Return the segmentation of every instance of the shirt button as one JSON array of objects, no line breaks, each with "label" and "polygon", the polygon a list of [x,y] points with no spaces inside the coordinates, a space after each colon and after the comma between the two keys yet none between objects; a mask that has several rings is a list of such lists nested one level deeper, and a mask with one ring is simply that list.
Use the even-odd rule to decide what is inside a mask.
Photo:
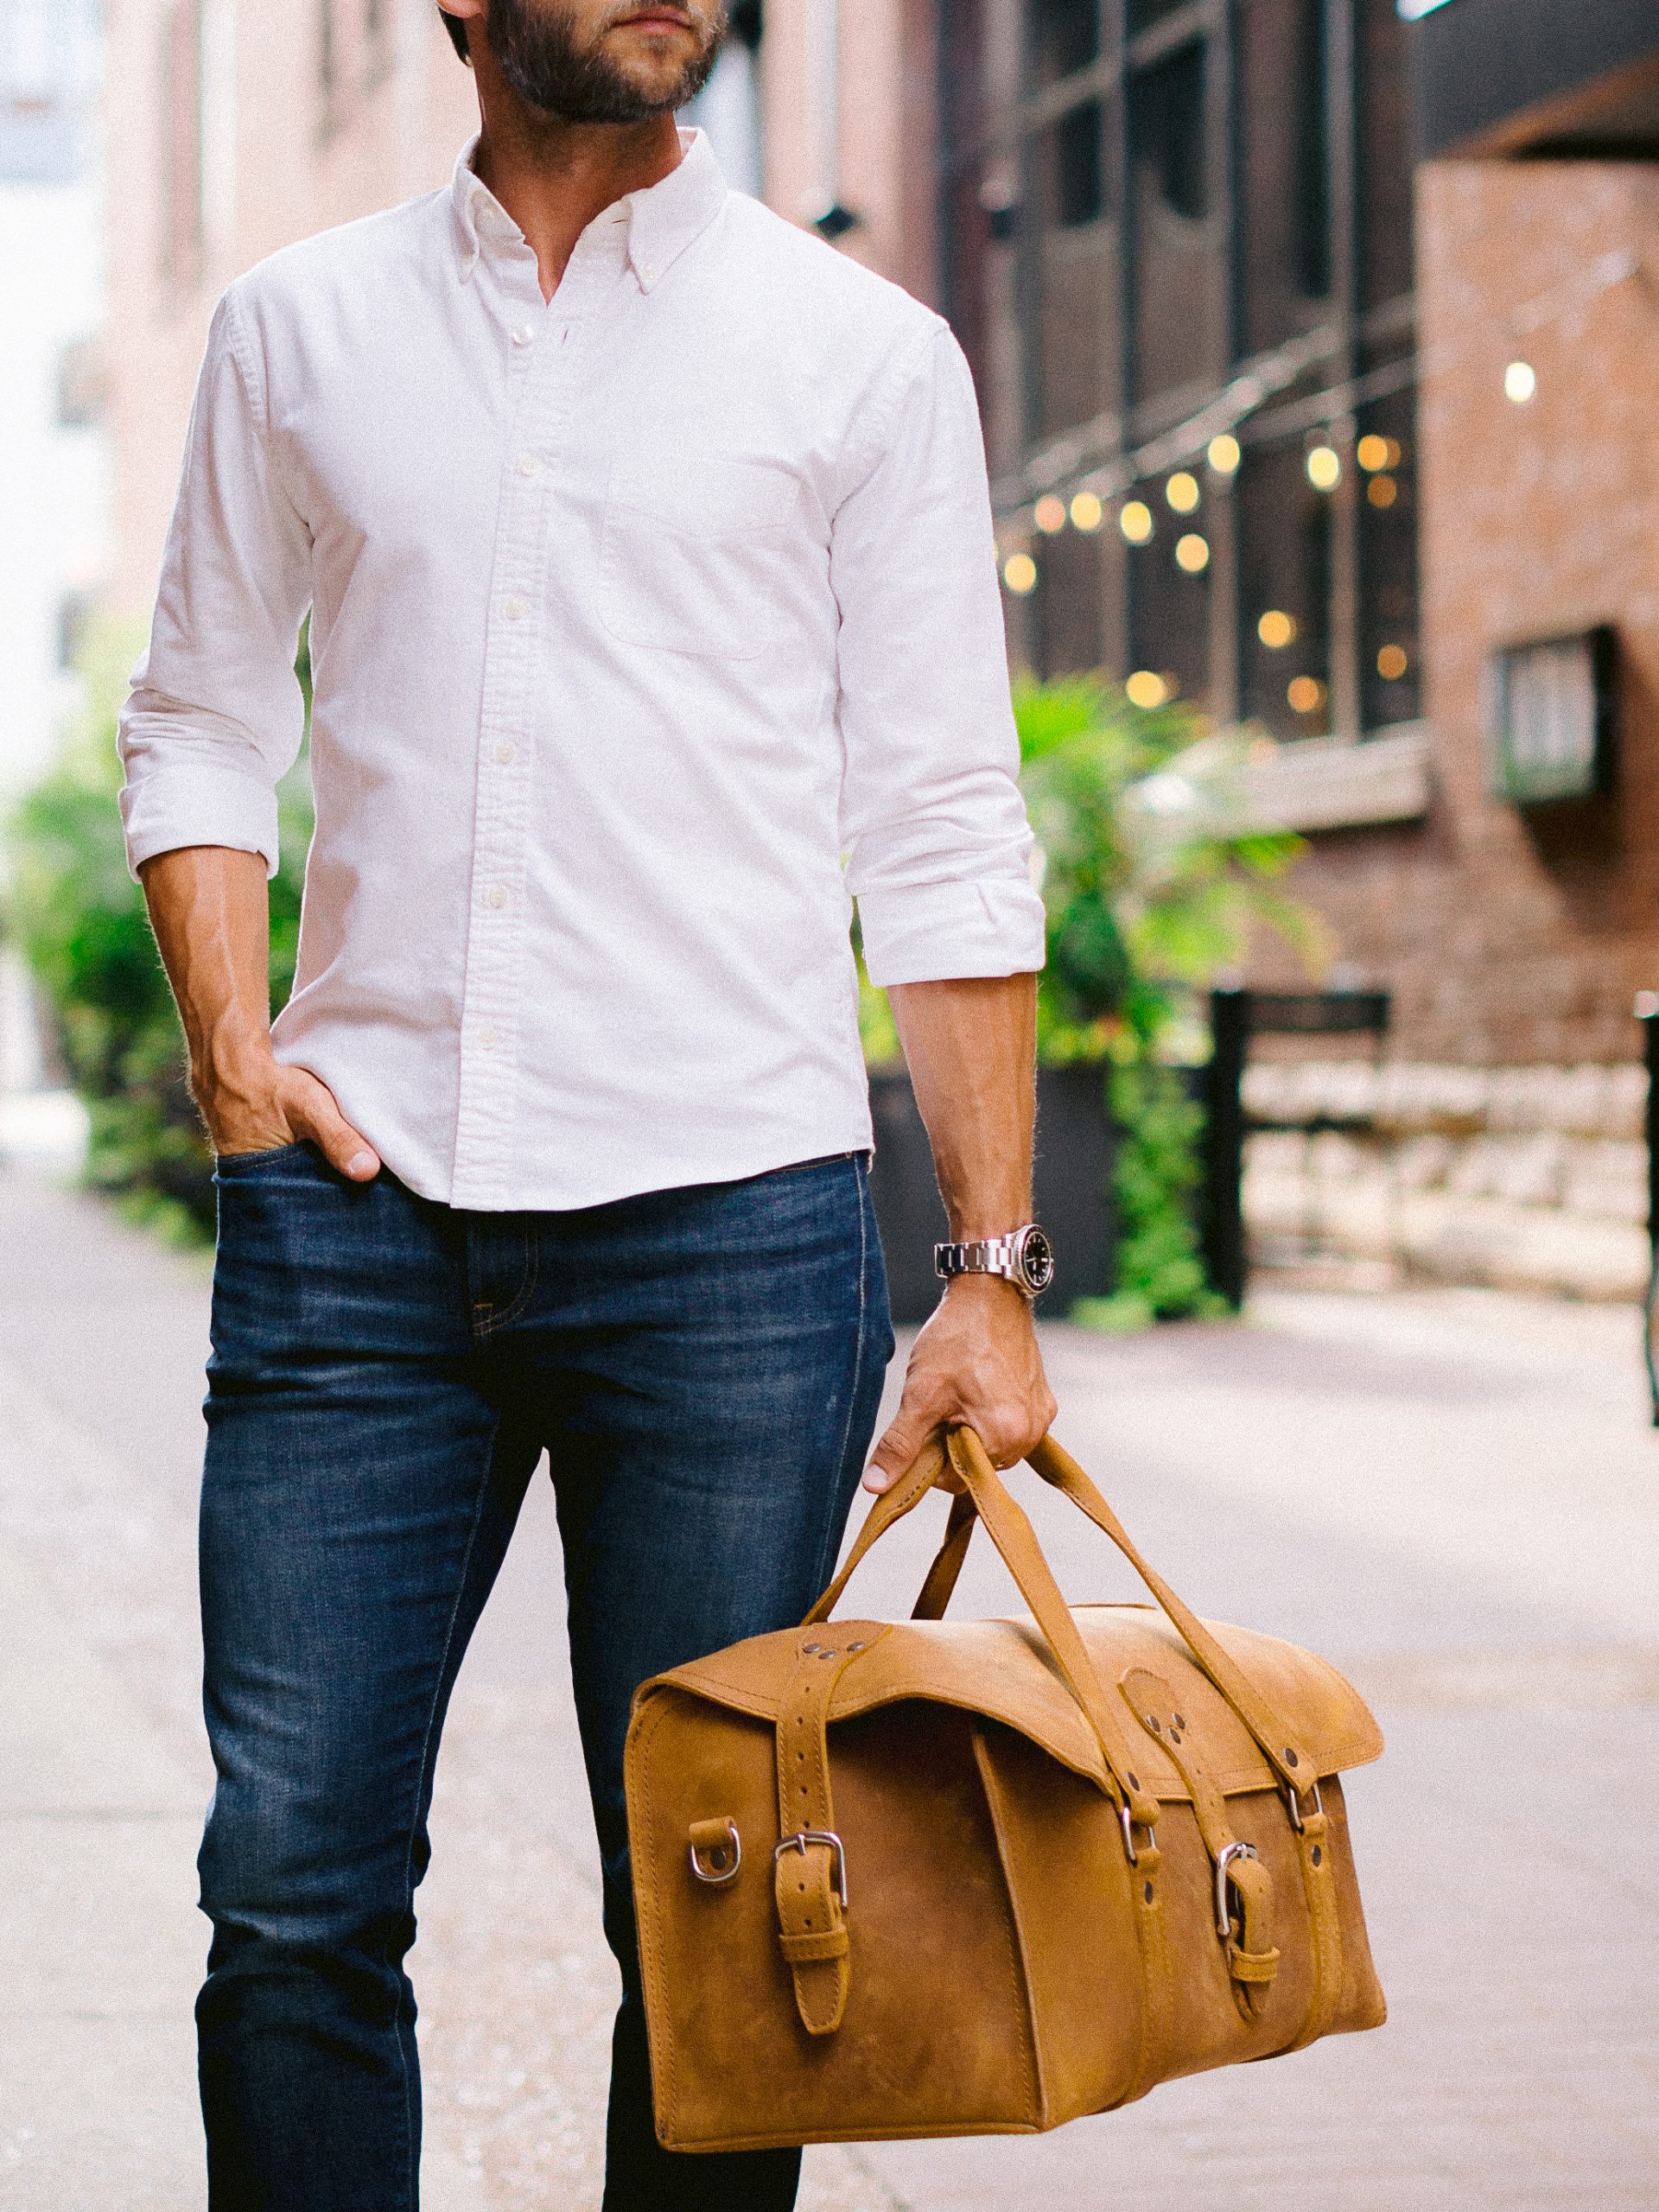
[{"label": "shirt button", "polygon": [[486,1052],[493,1051],[498,1042],[498,1033],[494,1027],[486,1024],[476,1032],[478,1045],[481,1050]]},{"label": "shirt button", "polygon": [[511,741],[502,741],[496,746],[494,756],[496,762],[504,766],[510,765],[516,757],[516,747]]},{"label": "shirt button", "polygon": [[505,602],[504,612],[508,621],[516,623],[523,619],[527,611],[524,601],[518,596],[511,596]]},{"label": "shirt button", "polygon": [[499,911],[507,906],[508,893],[505,887],[499,884],[489,886],[486,894],[487,904],[493,909]]},{"label": "shirt button", "polygon": [[519,460],[518,467],[519,475],[526,479],[534,479],[539,473],[541,465],[538,457],[532,454],[524,454]]},{"label": "shirt button", "polygon": [[533,327],[528,324],[521,324],[512,328],[512,340],[514,346],[522,348],[529,347],[534,343],[535,334]]}]

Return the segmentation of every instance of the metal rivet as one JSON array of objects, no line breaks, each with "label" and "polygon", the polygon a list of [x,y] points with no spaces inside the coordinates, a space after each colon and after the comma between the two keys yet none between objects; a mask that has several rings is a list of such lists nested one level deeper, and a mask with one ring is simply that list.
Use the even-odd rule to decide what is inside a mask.
[{"label": "metal rivet", "polygon": [[849,1643],[847,1648],[849,1654],[857,1653],[867,1648],[865,1642],[861,1640]]},{"label": "metal rivet", "polygon": [[801,1647],[804,1656],[817,1656],[822,1652],[823,1647],[816,1643],[807,1643]]},{"label": "metal rivet", "polygon": [[1300,1764],[1296,1752],[1291,1747],[1286,1746],[1284,1751],[1284,1756],[1287,1763],[1290,1767],[1294,1768]]},{"label": "metal rivet", "polygon": [[1172,1743],[1178,1745],[1183,1740],[1179,1731],[1175,1726],[1172,1726],[1170,1732],[1170,1739]]},{"label": "metal rivet", "polygon": [[1146,1717],[1146,1724],[1151,1731],[1156,1733],[1161,1733],[1161,1725],[1154,1715],[1148,1713]]},{"label": "metal rivet", "polygon": [[1183,1716],[1178,1713],[1173,1716],[1174,1726],[1184,1731],[1187,1725]]},{"label": "metal rivet", "polygon": [[835,1648],[824,1648],[817,1650],[816,1656],[825,1659],[837,1656]]},{"label": "metal rivet", "polygon": [[1154,1891],[1153,1884],[1148,1880],[1145,1885],[1143,1893],[1146,1903],[1149,1904],[1154,1901]]},{"label": "metal rivet", "polygon": [[1317,1867],[1322,1864],[1322,1847],[1317,1844],[1312,1849],[1311,1857],[1313,1865]]},{"label": "metal rivet", "polygon": [[1125,1776],[1130,1789],[1138,1790],[1141,1786],[1139,1778],[1134,1772],[1129,1772]]}]

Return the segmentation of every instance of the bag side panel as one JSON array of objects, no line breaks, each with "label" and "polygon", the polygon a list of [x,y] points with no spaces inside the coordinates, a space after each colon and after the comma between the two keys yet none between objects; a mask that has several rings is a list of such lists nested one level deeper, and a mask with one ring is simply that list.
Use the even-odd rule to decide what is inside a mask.
[{"label": "bag side panel", "polygon": [[[830,1741],[836,1825],[847,1853],[851,1987],[841,2028],[819,2037],[804,2031],[778,1939],[772,1864],[778,1833],[773,1728],[750,1718],[669,1690],[653,1694],[639,1709],[629,1741],[626,1777],[635,1895],[660,2139],[671,2149],[709,2150],[901,2136],[1031,2130],[1042,2123],[1038,2073],[1017,1941],[966,1715],[919,1703],[890,1707],[832,1726]],[[736,1879],[719,1888],[698,1882],[688,1861],[688,1835],[693,1822],[730,1819],[737,1825],[744,1857]]]}]

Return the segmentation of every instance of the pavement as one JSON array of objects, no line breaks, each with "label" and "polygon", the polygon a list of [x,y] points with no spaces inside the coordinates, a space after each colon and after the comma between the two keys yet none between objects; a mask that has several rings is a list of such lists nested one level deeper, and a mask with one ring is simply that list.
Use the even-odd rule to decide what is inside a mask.
[{"label": "pavement", "polygon": [[[1161,2088],[1136,2107],[1045,2136],[810,2152],[809,2212],[980,2212],[1038,2202],[1085,2212],[1659,2212],[1659,1437],[1649,1427],[1634,1313],[1452,1290],[1368,1296],[1281,1291],[1262,1295],[1245,1320],[1109,1338],[1046,1329],[1063,1437],[1096,1476],[1147,1553],[1198,1609],[1308,1643],[1352,1674],[1389,1733],[1385,1760],[1351,1778],[1348,1797],[1374,1947],[1392,2010],[1382,2031]],[[194,1904],[194,1848],[208,1780],[200,1729],[192,1552],[208,1283],[203,1263],[160,1249],[91,1201],[0,1173],[0,2212],[198,2212],[204,2202],[189,2022],[207,1935]],[[428,2084],[427,2212],[586,2212],[599,2202],[599,2130],[613,1977],[606,1955],[563,1652],[556,1527],[540,1483],[459,1686],[440,1772],[416,1967]],[[1101,1540],[1046,1494],[1031,1503],[1058,1575],[1074,1598],[1137,1595]],[[864,1571],[859,1612],[907,1609],[930,1547],[900,1531]],[[994,1560],[974,1557],[959,1607],[1010,1610]]]}]

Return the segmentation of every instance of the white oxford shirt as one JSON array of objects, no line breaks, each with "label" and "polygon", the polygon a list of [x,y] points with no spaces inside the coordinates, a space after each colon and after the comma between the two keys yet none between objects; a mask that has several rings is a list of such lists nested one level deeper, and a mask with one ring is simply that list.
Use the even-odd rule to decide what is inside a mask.
[{"label": "white oxford shirt", "polygon": [[296,637],[310,608],[315,817],[295,995],[274,1028],[277,1058],[314,1070],[397,1175],[426,1197],[475,1210],[577,1208],[650,1189],[735,1179],[871,1141],[849,935],[854,896],[876,982],[1007,975],[1041,966],[1043,912],[1031,885],[982,442],[969,372],[944,324],[912,299],[727,187],[706,140],[694,136],[671,175],[604,211],[583,232],[550,305],[523,234],[461,156],[451,188],[283,251],[230,288],[212,326],[151,637],[121,728],[130,860],[201,844],[277,855],[276,786],[302,742]]}]

